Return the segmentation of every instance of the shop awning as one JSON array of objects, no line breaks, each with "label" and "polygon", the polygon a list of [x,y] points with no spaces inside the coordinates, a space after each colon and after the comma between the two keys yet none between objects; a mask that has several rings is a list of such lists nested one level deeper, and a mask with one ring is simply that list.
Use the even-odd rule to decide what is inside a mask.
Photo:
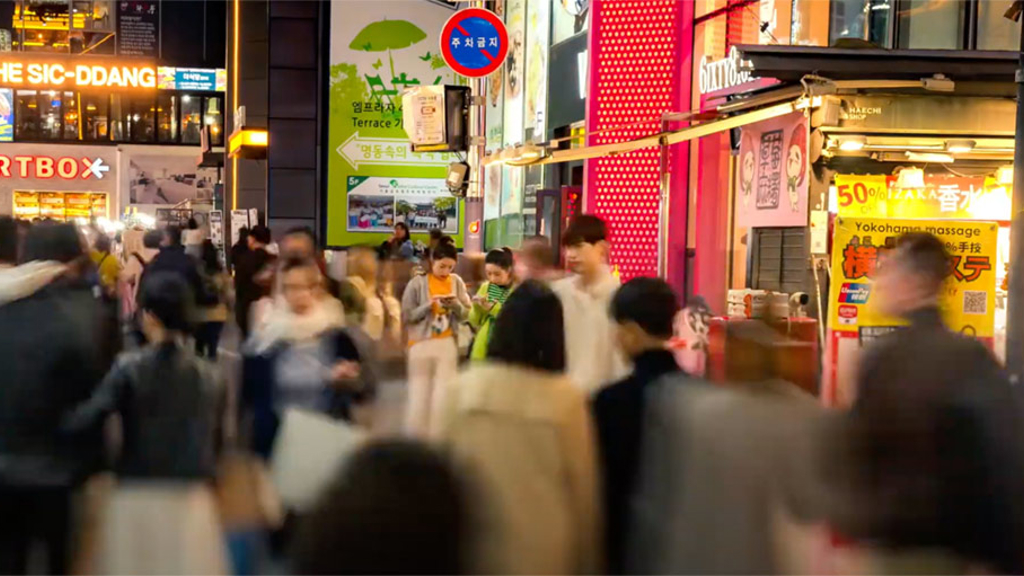
[{"label": "shop awning", "polygon": [[860,79],[918,79],[942,74],[956,81],[1013,82],[1018,59],[1017,52],[994,51],[857,49],[821,47],[762,45],[740,45],[736,47],[741,59],[750,63],[754,77],[775,78],[785,83],[796,82],[808,74],[815,74],[835,80]]}]

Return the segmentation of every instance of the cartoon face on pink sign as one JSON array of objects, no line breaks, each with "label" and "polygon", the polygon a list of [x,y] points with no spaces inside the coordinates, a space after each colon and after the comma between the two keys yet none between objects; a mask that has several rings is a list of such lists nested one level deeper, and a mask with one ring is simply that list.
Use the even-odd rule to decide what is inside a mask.
[{"label": "cartoon face on pink sign", "polygon": [[785,116],[751,125],[743,128],[736,175],[738,181],[736,190],[739,197],[736,206],[739,226],[750,227],[803,226],[807,225],[808,169],[807,151],[808,135],[807,121],[802,113],[793,113]]}]

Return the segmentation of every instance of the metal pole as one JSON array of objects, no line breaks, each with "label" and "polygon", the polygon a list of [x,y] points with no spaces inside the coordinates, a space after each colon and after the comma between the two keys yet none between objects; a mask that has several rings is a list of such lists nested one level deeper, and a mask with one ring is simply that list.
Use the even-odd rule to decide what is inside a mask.
[{"label": "metal pole", "polygon": [[660,177],[658,224],[657,271],[659,277],[667,280],[668,272],[668,254],[669,236],[671,180],[670,151],[671,147],[665,135],[671,128],[671,122],[684,120],[688,115],[676,112],[667,112],[662,114],[661,127],[663,136],[659,139],[660,149],[660,163],[659,167]]},{"label": "metal pole", "polygon": [[[471,81],[470,132],[468,151],[468,163],[470,167],[469,182],[465,204],[464,248],[466,252],[483,252],[483,233],[482,229],[485,177],[483,169],[483,161],[486,150],[486,100],[487,78],[476,78]],[[470,6],[476,8],[484,8],[484,0],[471,0]],[[470,229],[475,225],[476,231]]]},{"label": "metal pole", "polygon": [[1013,382],[1018,383],[1024,382],[1024,31],[1022,31],[1019,59],[1019,66],[1015,78],[1017,85],[1017,102],[1015,132],[1014,175],[1013,180],[1009,283],[1007,301],[1006,353],[1007,369]]}]

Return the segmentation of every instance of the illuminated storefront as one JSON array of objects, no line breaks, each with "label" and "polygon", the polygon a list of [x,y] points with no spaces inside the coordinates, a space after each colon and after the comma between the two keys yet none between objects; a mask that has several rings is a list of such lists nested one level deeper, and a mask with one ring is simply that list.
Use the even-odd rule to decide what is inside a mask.
[{"label": "illuminated storefront", "polygon": [[115,216],[119,207],[118,174],[119,150],[112,146],[56,146],[45,144],[28,144],[12,143],[0,145],[0,214],[10,214],[24,219],[49,218],[60,220],[80,218]]}]

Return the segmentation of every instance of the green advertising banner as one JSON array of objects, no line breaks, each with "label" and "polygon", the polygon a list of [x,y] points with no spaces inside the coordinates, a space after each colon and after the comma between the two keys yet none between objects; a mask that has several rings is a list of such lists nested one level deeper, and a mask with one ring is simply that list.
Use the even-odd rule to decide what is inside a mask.
[{"label": "green advertising banner", "polygon": [[444,63],[439,52],[439,33],[454,10],[422,0],[333,0],[331,7],[330,80],[327,179],[327,244],[333,247],[380,243],[388,237],[397,222],[406,222],[414,236],[439,227],[462,244],[462,203],[451,196],[444,182],[448,164],[456,160],[452,154],[412,154],[407,136],[402,127],[401,92],[409,86],[462,83]]}]

